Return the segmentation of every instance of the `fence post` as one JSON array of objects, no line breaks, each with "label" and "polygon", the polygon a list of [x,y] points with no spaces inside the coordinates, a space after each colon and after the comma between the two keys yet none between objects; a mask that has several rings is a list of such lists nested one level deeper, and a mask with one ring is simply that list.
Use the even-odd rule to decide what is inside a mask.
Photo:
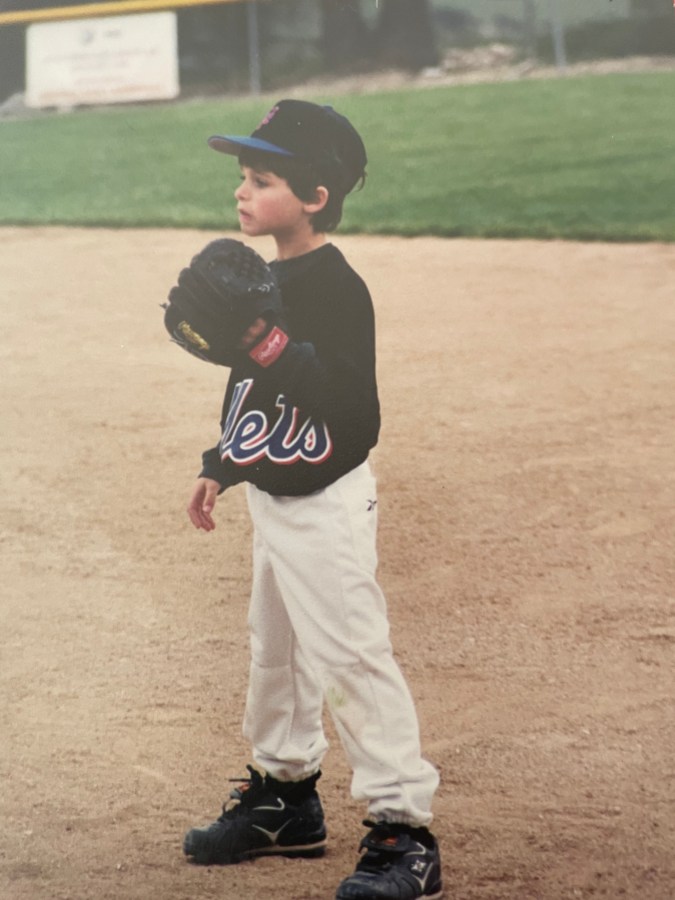
[{"label": "fence post", "polygon": [[532,59],[536,56],[537,44],[537,36],[536,5],[535,0],[523,0],[523,47],[526,58]]},{"label": "fence post", "polygon": [[250,0],[246,4],[247,12],[248,49],[249,63],[249,78],[250,92],[256,95],[260,93],[261,87],[260,49],[259,40],[258,15],[257,3],[256,0]]},{"label": "fence post", "polygon": [[560,0],[549,0],[549,6],[551,21],[552,36],[556,65],[561,70],[566,69],[567,65],[564,29],[560,6]]}]

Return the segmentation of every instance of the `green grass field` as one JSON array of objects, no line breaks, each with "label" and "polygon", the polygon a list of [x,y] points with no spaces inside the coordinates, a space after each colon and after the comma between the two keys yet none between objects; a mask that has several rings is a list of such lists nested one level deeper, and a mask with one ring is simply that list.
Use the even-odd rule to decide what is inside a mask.
[{"label": "green grass field", "polygon": [[[330,102],[351,117],[364,136],[370,159],[367,187],[348,200],[342,231],[382,234],[669,241],[675,240],[675,181],[671,175],[675,151],[675,72],[538,80],[357,95],[313,97],[320,102]],[[236,159],[209,151],[205,139],[214,132],[249,133],[270,105],[269,97],[87,110],[0,123],[0,224],[56,224],[121,227],[154,226],[229,229],[237,226],[232,194],[239,180]]]}]

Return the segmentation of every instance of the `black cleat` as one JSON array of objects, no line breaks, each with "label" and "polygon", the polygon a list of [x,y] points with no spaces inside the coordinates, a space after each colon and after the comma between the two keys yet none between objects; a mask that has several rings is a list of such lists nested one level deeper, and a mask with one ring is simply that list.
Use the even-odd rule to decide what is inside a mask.
[{"label": "black cleat", "polygon": [[291,857],[318,857],[324,855],[326,843],[326,832],[322,807],[315,785],[318,774],[303,782],[286,784],[261,775],[248,765],[251,778],[232,791],[230,798],[235,803],[223,806],[223,813],[218,820],[208,826],[192,829],[184,836],[183,851],[195,864],[208,865],[237,863],[260,855],[275,854]]},{"label": "black cleat", "polygon": [[415,828],[403,825],[383,822],[377,823],[367,821],[363,823],[372,829],[361,842],[360,849],[364,851],[354,873],[342,881],[337,891],[336,900],[437,900],[442,897],[441,865],[438,844],[427,828]]}]

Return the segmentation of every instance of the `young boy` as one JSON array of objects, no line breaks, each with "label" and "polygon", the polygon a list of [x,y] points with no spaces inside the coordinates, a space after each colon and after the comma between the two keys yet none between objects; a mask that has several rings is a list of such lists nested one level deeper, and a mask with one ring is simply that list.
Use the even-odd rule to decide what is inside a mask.
[{"label": "young boy", "polygon": [[[269,853],[306,857],[323,855],[327,837],[316,785],[327,746],[322,727],[322,706],[328,705],[353,774],[352,794],[369,807],[357,870],[338,887],[337,900],[409,900],[441,897],[440,850],[429,829],[432,797],[438,785],[437,771],[421,756],[418,725],[412,699],[392,653],[384,598],[376,580],[376,487],[367,459],[378,438],[380,420],[375,371],[374,315],[368,288],[326,236],[339,225],[344,197],[365,179],[366,153],[360,137],[348,120],[329,107],[298,100],[281,100],[250,136],[214,136],[208,140],[214,150],[238,156],[242,174],[236,197],[241,230],[247,236],[272,235],[277,257],[271,264],[282,293],[286,322],[267,353],[242,352],[242,363],[232,368],[224,400],[221,441],[203,454],[203,468],[191,496],[187,513],[197,529],[213,530],[215,498],[229,486],[245,481],[254,531],[253,578],[250,610],[251,664],[244,728],[257,769],[248,766],[251,778],[230,794],[234,802],[214,824],[187,832],[183,852],[198,864],[227,864]],[[254,347],[268,325],[260,319],[244,335],[242,351]]]}]

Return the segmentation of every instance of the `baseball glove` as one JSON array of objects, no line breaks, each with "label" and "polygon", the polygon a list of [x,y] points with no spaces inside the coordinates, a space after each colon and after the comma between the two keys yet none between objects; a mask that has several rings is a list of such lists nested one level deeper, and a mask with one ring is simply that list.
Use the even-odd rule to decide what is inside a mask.
[{"label": "baseball glove", "polygon": [[[262,366],[270,365],[280,354],[289,340],[282,316],[281,295],[272,272],[263,259],[251,248],[236,240],[220,239],[208,244],[178,276],[178,283],[170,291],[167,303],[163,304],[165,326],[173,341],[190,353],[205,361],[229,367],[240,361],[244,352]],[[242,345],[242,339],[249,328],[260,319],[265,321],[265,327],[257,327],[254,348]]]}]

